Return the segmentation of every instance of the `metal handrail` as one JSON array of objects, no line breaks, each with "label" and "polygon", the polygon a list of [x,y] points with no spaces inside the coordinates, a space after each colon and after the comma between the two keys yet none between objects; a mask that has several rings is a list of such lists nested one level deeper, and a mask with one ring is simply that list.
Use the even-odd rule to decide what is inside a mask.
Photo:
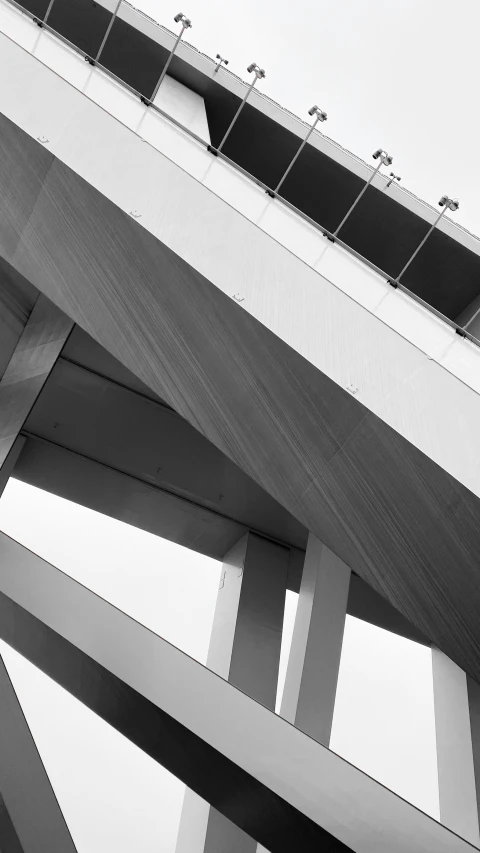
[{"label": "metal handrail", "polygon": [[[144,102],[149,101],[149,108],[157,113],[184,132],[244,176],[282,203],[287,208],[309,224],[330,241],[334,242],[377,274],[393,287],[404,293],[417,303],[451,327],[461,336],[480,347],[480,341],[465,328],[475,319],[475,314],[463,327],[444,315],[398,281],[395,276],[390,275],[373,263],[295,206],[282,196],[276,193],[260,180],[225,155],[222,151],[217,149],[173,117],[151,102],[147,97],[120,78],[99,62],[94,61],[94,65],[110,78]],[[42,28],[51,33],[75,52],[91,63],[91,57],[79,47],[71,42],[47,23],[39,22],[37,16],[16,0],[6,0],[34,22],[41,23]]]}]

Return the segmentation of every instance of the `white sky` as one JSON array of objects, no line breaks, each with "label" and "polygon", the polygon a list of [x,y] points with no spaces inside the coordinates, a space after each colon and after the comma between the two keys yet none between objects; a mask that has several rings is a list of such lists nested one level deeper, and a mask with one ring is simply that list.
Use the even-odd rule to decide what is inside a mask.
[{"label": "white sky", "polygon": [[[4,644],[0,642],[0,649],[79,852],[104,853],[106,849],[121,853],[174,853],[183,795],[182,784]],[[11,479],[0,501],[0,528],[201,662],[205,662],[220,573],[220,564],[166,541]],[[438,816],[431,667],[429,650],[349,617],[346,625],[331,748],[433,816]],[[283,679],[296,606],[297,595],[288,593],[281,670]]]}]

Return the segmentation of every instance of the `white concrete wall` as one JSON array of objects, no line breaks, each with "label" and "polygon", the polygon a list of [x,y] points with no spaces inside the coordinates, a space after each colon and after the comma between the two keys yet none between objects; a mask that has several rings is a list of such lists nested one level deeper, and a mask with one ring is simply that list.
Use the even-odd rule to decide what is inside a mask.
[{"label": "white concrete wall", "polygon": [[438,649],[433,647],[432,655],[433,688],[436,738],[440,818],[442,823],[478,847],[480,843],[477,798],[467,682],[466,673]]},{"label": "white concrete wall", "polygon": [[209,144],[211,140],[209,131],[204,99],[199,95],[166,74],[153,103]]},{"label": "white concrete wall", "polygon": [[0,75],[9,82],[0,89],[0,110],[172,249],[301,354],[459,480],[480,497],[480,445],[477,425],[480,420],[480,348],[455,334],[453,329],[407,296],[389,286],[384,279],[346,251],[323,238],[320,232],[227,164],[98,70],[4,3],[0,3],[0,27],[30,51],[34,48],[36,59],[5,35],[0,36]]}]

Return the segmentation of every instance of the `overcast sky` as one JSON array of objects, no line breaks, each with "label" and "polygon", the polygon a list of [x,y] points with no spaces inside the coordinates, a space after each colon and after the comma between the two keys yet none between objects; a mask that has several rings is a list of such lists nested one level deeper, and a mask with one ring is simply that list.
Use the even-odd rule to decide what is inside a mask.
[{"label": "overcast sky", "polygon": [[[134,5],[174,30],[173,15],[181,10],[194,21],[187,39],[208,55],[219,52],[230,60],[229,69],[247,79],[246,66],[254,60],[267,69],[261,90],[303,118],[314,102],[328,111],[327,134],[370,163],[372,150],[381,146],[394,155],[394,168],[405,186],[435,206],[442,193],[460,197],[459,223],[480,234],[475,157],[480,144],[476,92],[480,6],[477,0],[318,0],[275,3],[267,0],[181,0],[135,0]],[[173,853],[182,797],[181,784],[9,649],[1,649],[80,853],[132,853]],[[141,532],[11,481],[0,503],[0,527],[202,662],[205,658],[219,577],[219,564]],[[431,814],[438,815],[430,658],[428,650],[348,618],[345,638],[331,747]],[[290,636],[296,598],[289,594],[285,636]]]}]

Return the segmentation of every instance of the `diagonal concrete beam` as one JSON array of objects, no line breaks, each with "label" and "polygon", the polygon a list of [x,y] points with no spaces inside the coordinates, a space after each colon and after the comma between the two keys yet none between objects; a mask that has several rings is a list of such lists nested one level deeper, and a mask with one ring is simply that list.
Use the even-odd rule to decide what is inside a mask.
[{"label": "diagonal concrete beam", "polygon": [[0,850],[4,853],[13,853],[18,850],[27,853],[74,853],[76,849],[20,705],[2,658],[0,657]]},{"label": "diagonal concrete beam", "polygon": [[2,376],[0,380],[0,469],[6,461],[24,423],[47,379],[73,326],[72,321],[44,296],[40,294]]},{"label": "diagonal concrete beam", "polygon": [[0,378],[2,377],[22,334],[38,296],[38,291],[27,281],[15,273],[13,269],[2,260],[0,260]]},{"label": "diagonal concrete beam", "polygon": [[13,824],[3,798],[0,793],[0,842],[2,853],[25,853],[19,840],[18,835]]},{"label": "diagonal concrete beam", "polygon": [[311,853],[353,850],[359,853],[411,853],[413,840],[418,853],[468,853],[475,848],[430,818],[159,637],[2,533],[0,537],[0,636],[165,767],[272,853],[291,853],[292,848]]},{"label": "diagonal concrete beam", "polygon": [[[4,118],[0,122],[3,155],[0,159],[0,198],[20,160],[47,177],[19,242],[12,252],[0,231],[0,250],[20,273],[31,280],[73,319],[263,487],[333,552],[384,596],[471,676],[480,681],[480,628],[477,617],[480,601],[477,554],[480,547],[479,498],[294,350],[155,237],[58,160]],[[14,222],[26,216],[21,192],[8,198],[10,217]]]}]

